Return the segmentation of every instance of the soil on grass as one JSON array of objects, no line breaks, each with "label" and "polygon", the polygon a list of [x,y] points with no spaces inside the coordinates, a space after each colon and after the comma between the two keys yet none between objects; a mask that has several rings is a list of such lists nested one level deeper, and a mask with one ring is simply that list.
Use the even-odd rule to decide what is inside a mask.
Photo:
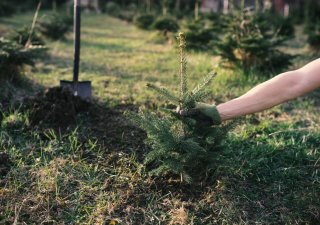
[{"label": "soil on grass", "polygon": [[69,89],[59,87],[55,87],[49,89],[43,93],[39,93],[34,97],[26,99],[23,106],[30,111],[30,122],[32,126],[36,125],[40,127],[46,128],[50,127],[60,131],[62,131],[69,127],[73,127],[78,126],[80,129],[85,130],[85,136],[96,140],[108,150],[124,150],[127,152],[131,152],[137,149],[143,149],[146,147],[143,143],[146,136],[145,132],[135,126],[123,115],[125,111],[137,111],[138,107],[131,104],[125,104],[116,106],[112,108],[108,108],[94,101],[88,102],[73,94]]},{"label": "soil on grass", "polygon": [[58,126],[66,126],[74,122],[78,114],[88,112],[89,108],[91,104],[77,96],[74,96],[70,89],[67,88],[55,87],[49,89],[43,93],[40,93],[35,96],[36,97],[28,98],[24,101],[25,107],[31,110],[31,116],[30,121],[32,125],[38,125],[44,123],[50,124]]}]

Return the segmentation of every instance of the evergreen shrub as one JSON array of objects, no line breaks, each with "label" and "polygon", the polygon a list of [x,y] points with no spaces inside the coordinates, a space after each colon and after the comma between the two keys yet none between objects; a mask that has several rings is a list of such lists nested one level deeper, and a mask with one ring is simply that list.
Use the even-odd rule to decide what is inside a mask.
[{"label": "evergreen shrub", "polygon": [[295,36],[295,30],[294,25],[291,19],[287,18],[281,18],[279,21],[277,28],[276,26],[277,31],[277,35],[281,37],[285,37],[292,38]]},{"label": "evergreen shrub", "polygon": [[41,46],[32,46],[26,47],[19,44],[14,41],[8,40],[4,38],[0,38],[0,79],[15,80],[18,78],[24,66],[27,65],[33,66],[35,59],[41,56],[45,48]]},{"label": "evergreen shrub", "polygon": [[16,10],[14,6],[14,5],[7,1],[2,1],[4,0],[0,1],[0,16],[9,16],[13,14],[13,12],[14,14]]},{"label": "evergreen shrub", "polygon": [[243,12],[239,10],[235,10],[227,19],[226,28],[223,37],[216,43],[216,52],[224,59],[235,66],[241,68],[246,72],[253,70],[267,74],[280,72],[290,66],[293,56],[285,53],[278,48],[284,46],[287,39],[287,37],[282,37],[277,34],[277,30],[266,20],[261,21],[257,14],[248,12]]},{"label": "evergreen shrub", "polygon": [[156,19],[154,23],[152,24],[152,28],[160,31],[169,32],[177,32],[179,30],[179,26],[177,20],[174,19],[169,17],[162,17],[157,19]]},{"label": "evergreen shrub", "polygon": [[312,51],[317,54],[320,52],[320,18],[318,21],[314,21],[314,23],[312,25],[312,31],[311,29],[308,33],[308,39],[307,39],[309,46],[311,50]]},{"label": "evergreen shrub", "polygon": [[43,36],[53,40],[57,40],[65,38],[65,35],[72,30],[73,20],[74,19],[70,16],[62,14],[55,13],[51,15],[50,14],[48,18],[47,19],[39,22],[39,30]]},{"label": "evergreen shrub", "polygon": [[[25,46],[26,45],[30,35],[30,28],[26,26],[23,27],[15,30],[14,34],[12,34],[9,38],[9,39],[14,41],[21,45]],[[36,45],[43,45],[45,44],[43,39],[39,33],[37,29],[35,30],[34,30],[31,36],[31,44],[35,46]]]},{"label": "evergreen shrub", "polygon": [[304,17],[304,30],[306,34],[309,34],[314,32],[317,25],[320,21],[320,3],[317,1],[311,0],[307,0],[305,4]]},{"label": "evergreen shrub", "polygon": [[[144,156],[144,161],[151,175],[160,176],[165,176],[180,177],[182,181],[190,183],[197,178],[202,179],[213,167],[212,160],[219,149],[222,149],[222,142],[225,137],[234,124],[229,123],[221,126],[212,126],[209,121],[195,120],[188,117],[182,117],[175,111],[164,109],[160,112],[156,113],[148,111],[140,111],[140,113],[128,112],[126,114],[128,118],[141,128],[146,131],[147,135],[146,143],[151,146],[151,150]],[[170,92],[165,88],[157,86],[153,84],[148,84],[148,87],[180,109],[188,110],[194,107],[196,102],[201,101],[205,101],[211,94],[205,90],[217,73],[213,72],[206,76],[193,90],[189,90],[187,80],[187,73],[186,69],[187,63],[185,56],[185,48],[186,46],[184,34],[180,33],[179,38],[180,42],[179,46],[180,52],[180,82],[179,97]]]},{"label": "evergreen shrub", "polygon": [[138,6],[134,3],[130,3],[127,8],[127,10],[135,12],[138,10]]},{"label": "evergreen shrub", "polygon": [[205,19],[211,22],[211,27],[212,27],[217,31],[221,33],[222,33],[224,28],[227,26],[226,21],[228,17],[228,15],[222,13],[218,13],[212,12],[211,13],[205,14],[203,19]]},{"label": "evergreen shrub", "polygon": [[274,32],[276,36],[288,39],[290,39],[294,38],[295,32],[295,30],[292,18],[286,18],[280,15],[272,13],[273,12],[266,12],[264,13],[259,13],[255,15],[255,19],[257,24],[259,24],[259,28],[263,33],[267,33]]},{"label": "evergreen shrub", "polygon": [[314,52],[320,52],[320,32],[318,33],[310,33],[308,37],[308,43],[311,48]]},{"label": "evergreen shrub", "polygon": [[118,16],[120,14],[121,10],[120,6],[117,3],[113,2],[108,2],[105,7],[105,10],[107,14],[114,16]]},{"label": "evergreen shrub", "polygon": [[134,23],[138,28],[147,30],[151,28],[152,24],[153,24],[155,19],[154,15],[150,14],[143,14],[136,16],[134,19]]},{"label": "evergreen shrub", "polygon": [[185,33],[186,37],[186,41],[188,44],[188,48],[196,50],[205,50],[212,49],[215,41],[217,40],[217,32],[212,25],[213,24],[207,24],[208,21],[202,20],[196,20],[198,21],[193,21],[189,23],[187,23],[185,27],[186,29]]},{"label": "evergreen shrub", "polygon": [[128,22],[132,22],[133,21],[137,11],[137,9],[136,5],[132,3],[126,7],[122,7],[118,4],[115,2],[109,2],[106,4],[104,4],[104,6],[102,10],[108,14],[109,15],[120,19]]},{"label": "evergreen shrub", "polygon": [[135,16],[135,12],[134,11],[126,10],[121,10],[119,14],[117,15],[117,19],[118,18],[125,21],[130,22],[132,22],[133,21]]}]

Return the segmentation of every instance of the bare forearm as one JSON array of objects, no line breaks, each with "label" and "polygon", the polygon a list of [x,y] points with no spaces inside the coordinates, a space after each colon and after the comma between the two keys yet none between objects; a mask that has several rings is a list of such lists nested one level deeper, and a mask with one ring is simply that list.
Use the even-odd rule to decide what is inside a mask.
[{"label": "bare forearm", "polygon": [[287,72],[279,75],[259,85],[240,97],[219,105],[218,104],[217,108],[222,120],[226,120],[249,114],[262,111],[302,95],[320,86],[319,72],[320,66],[320,61],[317,60],[298,70]]},{"label": "bare forearm", "polygon": [[288,94],[287,92],[289,91],[287,87],[281,87],[281,84],[285,82],[285,78],[293,72],[287,72],[289,73],[278,75],[282,78],[273,79],[259,85],[252,89],[248,92],[240,97],[227,102],[217,106],[217,108],[221,116],[222,120],[231,119],[240,116],[257,112],[270,108],[285,101],[289,100]]}]

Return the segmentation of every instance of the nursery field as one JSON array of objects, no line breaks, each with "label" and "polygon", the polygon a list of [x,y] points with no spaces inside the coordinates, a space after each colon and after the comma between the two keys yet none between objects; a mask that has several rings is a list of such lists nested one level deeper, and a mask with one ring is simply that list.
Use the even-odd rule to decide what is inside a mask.
[{"label": "nursery field", "polygon": [[[24,78],[16,84],[5,81],[0,84],[1,121],[0,136],[0,224],[320,224],[320,90],[266,111],[243,118],[222,143],[223,147],[215,153],[213,168],[206,177],[189,185],[173,178],[150,176],[143,162],[143,155],[151,149],[144,142],[146,135],[142,130],[134,126],[123,114],[127,110],[136,112],[139,108],[154,110],[169,104],[145,87],[147,82],[163,86],[174,92],[179,91],[179,65],[178,50],[175,43],[155,43],[153,31],[143,31],[126,22],[104,15],[84,14],[82,20],[80,80],[92,80],[94,99],[92,103],[64,102],[65,94],[59,88],[51,89],[46,95],[42,94],[46,89],[58,86],[60,80],[72,80],[73,42],[71,33],[65,40],[48,42],[48,55],[38,60],[35,67],[26,69]],[[273,75],[259,76],[218,66],[219,58],[208,52],[189,51],[187,57],[189,82],[190,86],[214,69],[218,74],[210,86],[211,100],[220,103],[235,98]],[[291,69],[298,68],[316,57],[310,53],[304,35],[297,35],[284,50],[291,53],[298,54]],[[31,24],[33,13],[26,13],[7,18],[0,18],[0,32],[8,32],[25,24]],[[57,107],[51,111],[53,103]],[[296,32],[302,32],[298,26]],[[40,17],[46,16],[42,11]]]}]

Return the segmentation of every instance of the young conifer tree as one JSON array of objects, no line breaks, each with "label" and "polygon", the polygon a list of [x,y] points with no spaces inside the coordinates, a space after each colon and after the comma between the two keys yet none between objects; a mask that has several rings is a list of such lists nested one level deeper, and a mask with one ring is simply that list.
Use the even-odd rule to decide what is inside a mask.
[{"label": "young conifer tree", "polygon": [[[150,174],[155,176],[166,175],[180,176],[182,181],[190,183],[196,175],[199,178],[206,173],[208,169],[212,166],[211,162],[214,152],[221,147],[221,142],[229,131],[233,126],[233,124],[228,124],[221,126],[212,126],[211,123],[204,120],[197,120],[187,117],[182,117],[174,111],[166,110],[162,114],[146,111],[137,113],[127,112],[128,118],[141,128],[146,131],[147,135],[146,143],[151,147],[151,151],[145,155],[144,162],[150,168]],[[179,97],[165,89],[152,84],[146,85],[158,94],[175,105],[180,109],[188,110],[194,107],[196,102],[200,101],[204,101],[211,95],[205,89],[216,75],[215,71],[209,74],[193,89],[189,91],[187,80],[187,63],[185,55],[186,42],[184,34],[180,32],[179,37],[180,65],[180,84]]]},{"label": "young conifer tree", "polygon": [[285,42],[289,37],[279,35],[279,30],[269,21],[266,18],[270,20],[272,15],[265,15],[264,17],[256,12],[251,11],[248,9],[241,8],[241,9],[235,7],[232,13],[227,18],[226,16],[224,35],[216,44],[216,51],[221,57],[235,66],[242,69],[247,72],[253,69],[259,72],[265,72],[265,74],[271,74],[269,72],[278,73],[285,69],[291,65],[291,61],[294,57],[280,50],[280,47],[285,46]]}]

